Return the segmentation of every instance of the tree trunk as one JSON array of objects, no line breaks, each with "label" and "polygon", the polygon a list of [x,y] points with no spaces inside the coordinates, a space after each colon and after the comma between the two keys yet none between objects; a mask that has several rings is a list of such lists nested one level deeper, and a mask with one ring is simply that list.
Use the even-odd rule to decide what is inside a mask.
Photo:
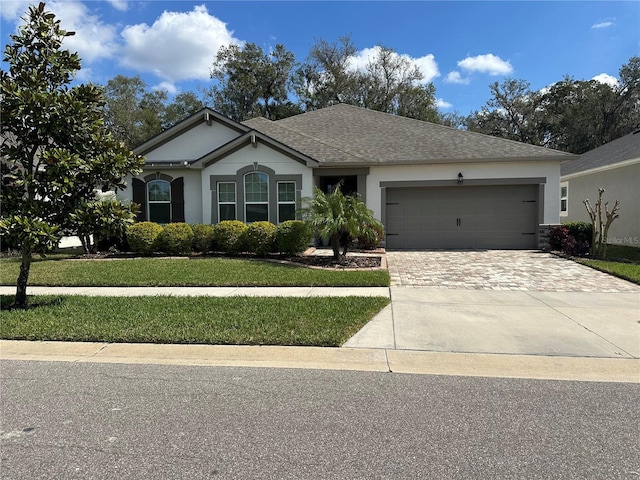
[{"label": "tree trunk", "polygon": [[14,307],[21,308],[25,308],[27,305],[27,287],[31,263],[32,261],[32,256],[31,252],[23,252],[21,265],[17,282],[16,294],[14,303]]}]

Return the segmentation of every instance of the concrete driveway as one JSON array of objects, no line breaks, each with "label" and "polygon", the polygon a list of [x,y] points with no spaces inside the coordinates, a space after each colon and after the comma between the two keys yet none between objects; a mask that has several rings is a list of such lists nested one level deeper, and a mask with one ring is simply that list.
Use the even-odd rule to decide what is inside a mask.
[{"label": "concrete driveway", "polygon": [[392,281],[391,292],[392,303],[343,346],[428,351],[621,358],[640,358],[640,286],[608,275],[559,257],[535,251],[387,251],[387,262]]}]

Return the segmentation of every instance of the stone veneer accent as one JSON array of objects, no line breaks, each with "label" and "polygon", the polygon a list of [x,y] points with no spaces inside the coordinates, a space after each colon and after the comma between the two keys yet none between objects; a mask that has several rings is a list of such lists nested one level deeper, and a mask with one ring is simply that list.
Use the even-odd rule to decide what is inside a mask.
[{"label": "stone veneer accent", "polygon": [[540,224],[538,234],[538,248],[543,251],[549,251],[551,250],[549,242],[549,235],[551,228],[561,225],[557,224]]}]

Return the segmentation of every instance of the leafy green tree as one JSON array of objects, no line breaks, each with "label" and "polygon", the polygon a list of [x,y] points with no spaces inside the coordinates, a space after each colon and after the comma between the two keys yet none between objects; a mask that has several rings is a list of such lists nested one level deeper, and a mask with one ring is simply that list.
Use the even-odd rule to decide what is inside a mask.
[{"label": "leafy green tree", "polygon": [[167,95],[164,91],[148,92],[146,83],[138,76],[129,77],[118,74],[103,87],[106,105],[104,109],[105,123],[117,140],[125,143],[128,148],[133,148],[162,131],[165,106]]},{"label": "leafy green tree", "polygon": [[200,110],[205,106],[201,99],[192,91],[185,92],[182,92],[176,95],[171,103],[165,106],[162,122],[162,128],[167,129]]},{"label": "leafy green tree", "polygon": [[337,42],[329,43],[322,39],[317,40],[310,50],[307,61],[296,70],[293,81],[295,91],[306,111],[314,110],[340,103],[349,103],[357,88],[357,74],[350,69],[350,64],[357,51],[349,36],[343,36]]},{"label": "leafy green tree", "polygon": [[280,44],[276,45],[273,51],[265,53],[259,45],[248,43],[243,46],[233,45],[221,47],[217,54],[211,70],[211,78],[217,80],[218,84],[210,89],[206,94],[211,98],[215,109],[225,115],[237,121],[242,121],[253,117],[261,116],[274,120],[302,111],[288,98],[291,91],[291,76],[296,63],[294,54],[288,51]]},{"label": "leafy green tree", "polygon": [[314,233],[332,246],[334,260],[343,261],[352,242],[358,238],[370,236],[366,230],[370,229],[378,231],[382,229],[382,224],[373,217],[373,212],[367,208],[365,203],[358,196],[344,195],[341,191],[341,183],[339,183],[331,193],[325,193],[316,186],[312,197],[303,198],[303,208],[299,211]]},{"label": "leafy green tree", "polygon": [[410,60],[389,47],[378,47],[375,54],[363,71],[353,70],[352,61],[357,51],[349,36],[340,38],[338,42],[330,43],[320,39],[311,48],[308,59],[295,73],[294,82],[296,92],[302,104],[309,110],[322,108],[338,103],[347,103],[370,109],[428,121],[440,121],[435,102],[435,87],[431,83],[424,85],[419,84],[424,77],[417,66],[413,65]]},{"label": "leafy green tree", "polygon": [[0,219],[0,235],[21,253],[21,265],[17,282],[15,305],[24,308],[27,303],[27,285],[33,255],[43,255],[56,245],[61,232],[73,228],[69,215],[94,198],[94,189],[113,190],[125,188],[124,179],[128,173],[138,174],[143,161],[110,135],[104,124],[103,113],[104,99],[101,89],[92,85],[70,85],[74,74],[81,67],[78,55],[61,48],[64,38],[73,34],[62,29],[54,14],[46,11],[44,3],[30,7],[17,34],[11,35],[11,43],[6,46],[3,59],[10,68],[0,71],[1,119],[0,170],[2,181],[0,193],[2,212]]},{"label": "leafy green tree", "polygon": [[70,216],[73,226],[73,233],[79,237],[85,253],[96,253],[101,242],[109,242],[113,245],[122,243],[125,237],[128,226],[135,222],[138,209],[137,204],[125,204],[115,198],[115,195],[104,196],[99,194],[95,200],[87,202],[79,206]]},{"label": "leafy green tree", "polygon": [[532,91],[527,81],[509,79],[500,84],[496,82],[490,86],[492,97],[482,109],[473,113],[467,118],[466,125],[469,130],[579,154],[591,150],[631,132],[640,124],[640,57],[633,57],[620,68],[618,85],[611,85],[594,80],[582,81],[567,76],[562,80],[541,91]]}]

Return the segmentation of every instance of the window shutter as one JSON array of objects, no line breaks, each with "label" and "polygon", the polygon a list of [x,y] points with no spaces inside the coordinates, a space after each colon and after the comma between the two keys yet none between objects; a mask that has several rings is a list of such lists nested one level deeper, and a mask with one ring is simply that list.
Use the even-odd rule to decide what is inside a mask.
[{"label": "window shutter", "polygon": [[146,197],[146,185],[144,181],[134,178],[132,181],[133,198],[133,202],[139,205],[139,211],[136,220],[139,221],[145,221],[147,217],[146,210],[147,206]]},{"label": "window shutter", "polygon": [[184,195],[184,177],[178,177],[171,182],[171,202],[172,218],[172,222],[185,222]]}]

